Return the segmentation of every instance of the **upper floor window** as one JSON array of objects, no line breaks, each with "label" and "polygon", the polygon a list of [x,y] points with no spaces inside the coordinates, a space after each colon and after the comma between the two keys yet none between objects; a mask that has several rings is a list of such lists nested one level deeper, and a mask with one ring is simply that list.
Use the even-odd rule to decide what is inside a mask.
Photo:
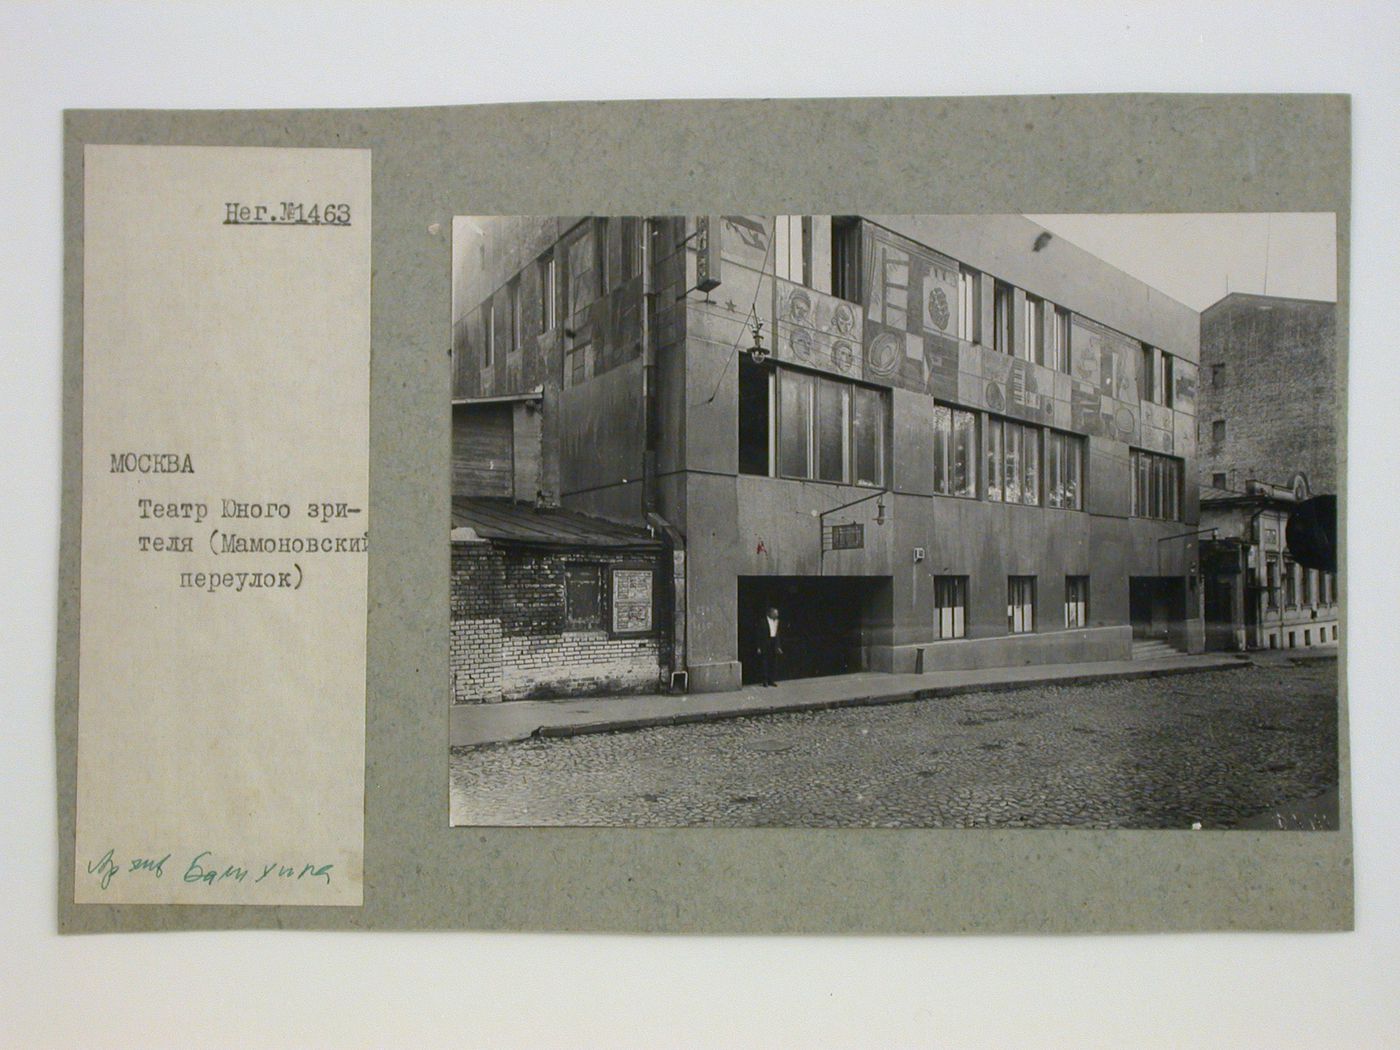
[{"label": "upper floor window", "polygon": [[599,290],[595,244],[596,240],[594,226],[586,223],[568,244],[565,259],[565,284],[564,323],[569,326],[576,326],[576,315],[598,298]]},{"label": "upper floor window", "polygon": [[1040,450],[1040,428],[994,417],[988,417],[985,434],[987,481],[987,498],[991,500],[1039,506]]},{"label": "upper floor window", "polygon": [[1155,401],[1154,381],[1156,372],[1154,347],[1142,342],[1140,350],[1140,361],[1138,373],[1139,387],[1139,399],[1145,401]]},{"label": "upper floor window", "polygon": [[542,331],[547,332],[552,331],[556,326],[556,265],[554,253],[550,252],[540,259],[538,265],[539,269],[538,280],[540,298],[539,311]]},{"label": "upper floor window", "polygon": [[1018,341],[1018,355],[1026,360],[1038,363],[1044,363],[1044,331],[1045,301],[1036,296],[1026,295],[1022,315],[1022,323]]},{"label": "upper floor window", "polygon": [[1183,460],[1136,449],[1130,449],[1130,466],[1133,482],[1131,513],[1133,516],[1178,521],[1181,517],[1181,491],[1183,472]]},{"label": "upper floor window", "polygon": [[835,296],[853,302],[859,302],[861,298],[861,233],[859,221],[853,217],[837,216],[832,218],[832,292]]},{"label": "upper floor window", "polygon": [[939,494],[976,498],[976,413],[938,404],[934,406],[933,433],[933,490]]},{"label": "upper floor window", "polygon": [[496,334],[494,300],[494,296],[489,298],[483,303],[484,325],[484,367],[489,368],[493,366],[496,355]]},{"label": "upper floor window", "polygon": [[[886,395],[880,390],[797,370],[779,367],[773,370],[777,409],[775,441],[778,476],[878,487],[885,485],[885,437],[888,415]],[[747,398],[741,390],[740,435],[751,434],[749,445],[755,445],[760,428],[753,415],[772,403],[750,385]],[[762,459],[756,450],[746,454],[741,451],[741,461],[756,469]]]},{"label": "upper floor window", "polygon": [[1174,381],[1175,377],[1173,365],[1174,361],[1172,355],[1160,350],[1157,354],[1156,378],[1154,385],[1155,400],[1160,404],[1167,407],[1172,407],[1174,399]]},{"label": "upper floor window", "polygon": [[642,240],[646,223],[644,219],[633,217],[624,217],[621,222],[622,273],[621,280],[628,281],[641,273],[643,255]]},{"label": "upper floor window", "polygon": [[518,276],[510,281],[507,286],[508,308],[508,352],[514,352],[519,350],[521,337],[521,319],[520,280]]},{"label": "upper floor window", "polygon": [[596,220],[595,247],[595,269],[597,276],[597,295],[605,295],[610,289],[610,278],[608,261],[609,249],[609,220],[605,218],[600,218]]},{"label": "upper floor window", "polygon": [[1012,350],[1014,298],[1014,290],[1010,285],[997,280],[994,285],[994,349],[999,352],[1010,354]]},{"label": "upper floor window", "polygon": [[964,266],[960,268],[959,279],[958,335],[960,339],[975,343],[981,343],[981,277],[977,271]]},{"label": "upper floor window", "polygon": [[1075,435],[1054,431],[1047,431],[1045,435],[1045,497],[1047,506],[1078,510],[1083,509],[1083,482],[1084,438]]},{"label": "upper floor window", "polygon": [[1226,436],[1226,421],[1222,419],[1212,421],[1212,430],[1211,435],[1212,443],[1219,444],[1225,440]]},{"label": "upper floor window", "polygon": [[1058,371],[1068,373],[1070,369],[1070,353],[1071,315],[1069,311],[1059,306],[1051,304],[1052,314],[1044,364]]},{"label": "upper floor window", "polygon": [[776,216],[774,246],[776,273],[778,277],[808,286],[812,286],[812,222],[810,216]]}]

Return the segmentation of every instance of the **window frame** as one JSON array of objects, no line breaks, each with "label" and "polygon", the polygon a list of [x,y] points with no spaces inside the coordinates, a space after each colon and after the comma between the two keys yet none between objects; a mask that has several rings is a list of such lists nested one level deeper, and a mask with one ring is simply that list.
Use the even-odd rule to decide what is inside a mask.
[{"label": "window frame", "polygon": [[[1081,435],[1050,428],[1044,428],[1044,451],[1042,467],[1043,487],[1043,506],[1051,509],[1081,511],[1085,509],[1085,487],[1087,448],[1087,440]],[[1052,503],[1052,494],[1055,490],[1056,474],[1062,474],[1066,450],[1073,450],[1074,472],[1073,503]],[[1052,472],[1052,448],[1056,450],[1055,455],[1056,469]]]},{"label": "window frame", "polygon": [[1036,593],[1036,577],[1032,575],[1009,575],[1007,593],[1008,635],[1031,634],[1036,633],[1035,621]]},{"label": "window frame", "polygon": [[[1044,507],[1043,435],[1046,428],[1010,418],[988,414],[984,418],[983,439],[983,456],[988,471],[985,497],[988,501],[1014,505]],[[994,491],[991,479],[994,454],[997,461],[997,485]],[[1013,478],[1013,463],[1017,498],[1008,498]],[[993,453],[994,444],[999,451]],[[1028,489],[1032,498],[1026,496]]]},{"label": "window frame", "polygon": [[981,272],[961,264],[959,270],[959,296],[958,335],[960,339],[975,344],[982,344],[981,321]]},{"label": "window frame", "polygon": [[1015,356],[1015,290],[1012,284],[995,278],[993,288],[993,350],[1011,356]]},{"label": "window frame", "polygon": [[[942,641],[966,638],[969,578],[966,574],[934,575],[934,626],[937,640]],[[951,597],[951,603],[945,603],[945,597]]]},{"label": "window frame", "polygon": [[[932,490],[935,495],[964,499],[978,499],[978,473],[982,455],[977,412],[937,400],[934,404],[934,421],[931,429],[932,441],[930,451],[933,469]],[[954,485],[959,433],[959,417],[971,423],[971,445],[967,461],[965,491],[956,491]],[[941,467],[944,483],[941,488],[938,480]],[[946,430],[941,424],[944,420],[947,424]]]},{"label": "window frame", "polygon": [[1087,627],[1090,607],[1090,575],[1065,575],[1065,594],[1064,625],[1066,629],[1078,629]]},{"label": "window frame", "polygon": [[[599,562],[570,562],[563,565],[564,599],[564,618],[563,631],[568,632],[593,631],[605,631],[610,624],[609,607],[606,592],[608,581],[606,566]],[[570,577],[576,573],[580,574],[586,571],[593,572],[596,589],[596,623],[592,623],[586,618],[575,616],[572,609],[571,596]]]},{"label": "window frame", "polygon": [[1185,472],[1183,459],[1130,446],[1130,517],[1152,520],[1179,522],[1183,521]]},{"label": "window frame", "polygon": [[[885,389],[822,373],[778,364],[770,366],[774,377],[769,400],[771,443],[769,476],[790,480],[876,489],[889,488],[888,433],[890,417],[888,395]],[[841,478],[837,480],[822,476],[820,441],[822,418],[820,392],[823,388],[840,390],[842,462]],[[793,392],[798,386],[805,391],[806,469],[801,475],[787,470],[784,444]],[[873,430],[878,477],[874,482],[860,480],[857,461],[861,450],[856,433],[858,413],[856,401],[862,397],[879,407]],[[784,384],[785,377],[791,377],[791,384]]]}]

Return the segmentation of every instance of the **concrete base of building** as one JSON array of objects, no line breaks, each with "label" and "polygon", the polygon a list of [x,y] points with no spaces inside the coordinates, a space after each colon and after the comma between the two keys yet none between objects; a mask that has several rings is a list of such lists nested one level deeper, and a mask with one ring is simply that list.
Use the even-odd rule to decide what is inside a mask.
[{"label": "concrete base of building", "polygon": [[742,687],[742,664],[738,661],[720,661],[709,663],[692,663],[688,665],[688,691],[692,693],[705,693],[735,691]]},{"label": "concrete base of building", "polygon": [[1087,663],[1132,659],[1132,628],[1124,625],[987,638],[957,639],[896,646],[872,646],[869,650],[870,669],[892,673],[915,673],[922,653],[922,671],[978,670],[991,668],[1063,663]]}]

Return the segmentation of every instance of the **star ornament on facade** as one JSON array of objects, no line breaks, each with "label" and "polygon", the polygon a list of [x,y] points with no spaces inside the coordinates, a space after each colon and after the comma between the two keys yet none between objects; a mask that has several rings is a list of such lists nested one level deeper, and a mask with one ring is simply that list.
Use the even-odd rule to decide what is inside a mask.
[{"label": "star ornament on facade", "polygon": [[727,311],[732,313],[737,311],[737,304],[732,299],[728,299],[724,304],[724,307]]}]

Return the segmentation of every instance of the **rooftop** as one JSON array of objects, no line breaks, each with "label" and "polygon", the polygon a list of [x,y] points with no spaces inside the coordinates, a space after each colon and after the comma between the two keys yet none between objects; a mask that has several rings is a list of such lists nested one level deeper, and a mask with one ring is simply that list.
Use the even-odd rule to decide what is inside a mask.
[{"label": "rooftop", "polygon": [[646,527],[625,525],[558,508],[542,508],[505,499],[469,497],[454,497],[452,501],[452,526],[455,538],[458,529],[470,529],[481,539],[506,545],[536,547],[605,548],[615,550],[657,550],[663,545]]}]

